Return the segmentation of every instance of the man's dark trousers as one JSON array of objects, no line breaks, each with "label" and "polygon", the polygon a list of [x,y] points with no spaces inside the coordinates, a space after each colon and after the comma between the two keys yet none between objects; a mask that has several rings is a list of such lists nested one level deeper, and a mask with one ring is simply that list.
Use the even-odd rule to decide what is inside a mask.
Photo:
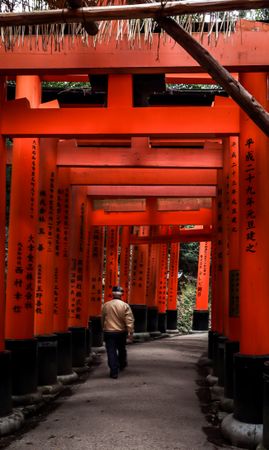
[{"label": "man's dark trousers", "polygon": [[108,361],[108,367],[109,365],[111,375],[117,375],[119,369],[124,369],[127,364],[127,359],[126,344],[127,332],[110,332],[104,331],[104,338],[106,346]]}]

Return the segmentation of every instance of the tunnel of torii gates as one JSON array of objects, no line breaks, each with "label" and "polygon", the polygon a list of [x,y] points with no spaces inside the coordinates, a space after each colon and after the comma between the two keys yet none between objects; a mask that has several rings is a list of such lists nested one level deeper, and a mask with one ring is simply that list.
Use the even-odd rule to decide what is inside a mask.
[{"label": "tunnel of torii gates", "polygon": [[[1,247],[0,360],[0,416],[12,414],[12,404],[39,401],[42,392],[57,390],[58,382],[75,378],[74,367],[83,369],[89,349],[89,329],[94,346],[102,345],[101,313],[102,301],[110,300],[112,285],[121,284],[124,289],[124,301],[129,302],[135,315],[135,333],[156,334],[177,329],[177,297],[180,242],[200,242],[196,303],[193,318],[194,330],[207,329],[209,270],[211,260],[212,297],[209,339],[209,357],[213,359],[213,369],[226,398],[234,400],[234,418],[243,423],[262,424],[262,376],[265,362],[269,359],[269,275],[269,216],[268,139],[231,98],[217,96],[210,106],[159,106],[133,107],[132,74],[165,74],[167,83],[213,83],[212,79],[179,47],[160,45],[158,61],[154,52],[159,43],[154,39],[152,48],[130,49],[125,41],[112,49],[111,44],[100,44],[97,49],[81,46],[64,52],[36,53],[18,47],[0,56],[0,131],[1,135],[0,168],[0,243]],[[268,40],[268,25],[260,28],[256,25],[242,30],[233,37],[232,46],[221,36],[218,44],[211,49],[217,59],[235,75],[246,89],[267,109]],[[41,103],[41,80],[86,80],[90,74],[108,74],[107,107],[71,105],[60,107],[57,100]],[[12,164],[8,242],[8,262],[5,270],[6,182],[6,164]],[[6,102],[6,80],[16,78],[16,99]],[[6,138],[12,138],[12,146],[6,145]]]}]

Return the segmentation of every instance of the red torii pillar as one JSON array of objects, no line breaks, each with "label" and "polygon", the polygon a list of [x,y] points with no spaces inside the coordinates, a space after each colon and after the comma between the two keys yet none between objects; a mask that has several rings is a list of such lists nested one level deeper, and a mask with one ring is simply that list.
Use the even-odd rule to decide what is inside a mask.
[{"label": "red torii pillar", "polygon": [[226,193],[226,207],[228,214],[226,226],[226,230],[228,243],[228,272],[226,278],[227,287],[228,291],[227,296],[227,302],[225,314],[227,322],[226,333],[227,340],[224,343],[224,372],[223,376],[224,392],[224,397],[233,399],[234,378],[233,373],[233,362],[234,354],[239,352],[240,327],[239,308],[239,146],[238,137],[231,137],[226,140],[225,145],[224,168],[227,174]]},{"label": "red torii pillar", "polygon": [[[1,298],[0,305],[0,383],[2,387],[0,397],[0,417],[9,415],[12,411],[12,396],[11,381],[12,377],[11,368],[11,353],[5,350],[5,304],[6,300],[5,293],[5,252],[6,240],[5,236],[6,234],[5,230],[6,224],[6,150],[4,138],[1,135],[0,140],[0,300]],[[6,80],[4,77],[0,77],[0,109],[3,103],[6,99]],[[0,113],[3,114],[3,108]]]},{"label": "red torii pillar", "polygon": [[218,385],[224,387],[225,359],[224,349],[230,333],[229,300],[230,295],[229,288],[229,237],[230,215],[230,175],[229,170],[230,162],[229,139],[223,139],[223,159],[222,182],[222,202],[221,209],[222,231],[222,274],[221,287],[219,301],[221,301],[222,307],[222,331],[218,337],[217,342],[217,356],[216,363],[218,379]]},{"label": "red torii pillar", "polygon": [[[169,272],[168,283],[167,306],[167,332],[173,332],[177,331],[178,310],[177,305],[178,283],[179,256],[180,246],[179,242],[172,242],[170,246],[170,251]],[[178,231],[178,227],[172,227],[171,232],[175,232]]]},{"label": "red torii pillar", "polygon": [[[222,423],[222,430],[232,441],[235,439],[234,426],[243,421],[242,441],[237,432],[237,446],[244,442],[249,442],[249,447],[255,447],[261,439],[261,426],[263,419],[262,415],[263,397],[263,370],[264,362],[269,360],[269,337],[268,328],[269,306],[269,279],[268,275],[269,257],[269,241],[268,237],[269,221],[269,168],[268,139],[258,127],[241,110],[240,115],[240,203],[239,207],[240,223],[240,243],[239,247],[240,259],[240,352],[234,356],[234,415],[227,416]],[[244,86],[267,109],[267,78],[266,73],[240,74],[241,81]]]},{"label": "red torii pillar", "polygon": [[129,292],[129,283],[130,261],[130,246],[129,242],[130,236],[130,227],[128,226],[123,226],[121,230],[121,235],[120,246],[121,250],[120,255],[120,285],[124,290],[124,292],[122,298],[123,301],[128,302]]},{"label": "red torii pillar", "polygon": [[[7,348],[12,351],[12,359],[13,395],[33,398],[32,394],[35,393],[36,400],[41,397],[37,392],[37,341],[34,337],[34,319],[35,307],[34,303],[35,289],[36,234],[37,220],[37,204],[39,157],[39,139],[13,139],[13,159],[11,193],[9,233],[6,317],[6,328]],[[41,84],[39,76],[18,76],[16,80],[16,98],[28,97],[31,107],[39,107],[41,96]]]},{"label": "red torii pillar", "polygon": [[[158,244],[152,243],[148,247],[148,263],[146,285],[146,302],[148,310],[147,329],[152,336],[161,334],[158,329],[158,311],[156,291],[157,281],[157,274],[158,252]],[[150,229],[150,236],[152,237],[157,234],[157,227],[153,225]]]},{"label": "red torii pillar", "polygon": [[72,334],[68,329],[68,307],[69,285],[69,262],[70,242],[71,198],[71,189],[69,176],[70,174],[68,170],[62,172],[58,170],[57,183],[56,213],[55,218],[56,222],[55,227],[55,238],[54,242],[55,246],[54,283],[54,291],[53,328],[54,332],[57,336],[58,342],[58,366],[57,368],[59,380],[66,384],[77,376],[72,370]]},{"label": "red torii pillar", "polygon": [[[132,309],[135,320],[135,333],[143,333],[144,338],[147,330],[147,316],[146,293],[146,280],[148,261],[148,245],[141,244],[143,245],[134,245],[132,251],[132,255],[131,278],[130,288],[129,303]],[[139,236],[148,236],[149,230],[149,226],[140,226],[136,231]]]},{"label": "red torii pillar", "polygon": [[70,254],[69,285],[69,318],[68,322],[69,328],[72,333],[72,363],[73,367],[83,367],[85,364],[85,360],[87,352],[86,341],[86,329],[88,329],[88,316],[89,302],[85,290],[87,267],[87,233],[87,187],[72,187],[72,202]]},{"label": "red torii pillar", "polygon": [[[156,293],[157,297],[158,317],[158,330],[162,333],[166,333],[167,323],[166,311],[167,309],[167,280],[168,258],[168,244],[158,244],[158,255],[157,280]],[[159,226],[159,233],[165,236],[168,232],[168,226]]]},{"label": "red torii pillar", "polygon": [[112,299],[112,287],[118,285],[118,251],[119,235],[119,231],[118,226],[107,226],[106,243],[106,255],[105,278],[105,284],[104,301],[106,302]]},{"label": "red torii pillar", "polygon": [[217,377],[219,374],[219,338],[222,338],[224,331],[224,314],[223,287],[223,266],[224,262],[223,253],[224,249],[223,244],[223,174],[222,170],[218,170],[218,182],[216,199],[213,203],[213,230],[214,236],[212,248],[212,328],[209,334],[209,355],[212,356],[213,362],[213,372]]},{"label": "red torii pillar", "polygon": [[215,343],[218,334],[217,329],[217,300],[218,302],[217,293],[217,274],[218,270],[217,257],[217,204],[217,199],[213,197],[212,202],[212,226],[213,236],[211,244],[211,256],[212,260],[211,271],[211,281],[212,285],[211,294],[211,328],[208,333],[208,357],[213,360],[214,355]]},{"label": "red torii pillar", "polygon": [[90,326],[92,333],[92,347],[99,347],[103,345],[103,334],[101,321],[102,299],[102,283],[104,259],[104,226],[90,226],[90,260],[89,264],[90,272],[89,280],[90,282],[89,305],[89,312]]},{"label": "red torii pillar", "polygon": [[40,168],[38,206],[37,249],[36,257],[35,304],[35,332],[38,342],[38,384],[42,386],[52,385],[56,385],[57,381],[57,337],[53,332],[54,285],[55,240],[55,211],[57,183],[56,177],[57,139],[41,139],[40,144]]},{"label": "red torii pillar", "polygon": [[203,331],[208,330],[208,320],[209,316],[208,309],[209,287],[210,269],[211,247],[211,242],[200,242],[199,248],[198,271],[197,277],[196,300],[196,304],[195,308],[193,312],[193,325],[192,327],[194,331]]}]

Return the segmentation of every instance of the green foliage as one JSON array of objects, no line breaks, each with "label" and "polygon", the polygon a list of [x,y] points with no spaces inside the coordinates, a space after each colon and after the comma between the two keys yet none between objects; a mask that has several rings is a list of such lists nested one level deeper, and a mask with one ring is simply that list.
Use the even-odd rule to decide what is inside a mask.
[{"label": "green foliage", "polygon": [[183,270],[184,274],[188,274],[194,277],[197,277],[198,263],[199,247],[199,243],[195,242],[191,242],[193,243],[182,243],[180,246],[180,262],[179,266],[181,270]]},{"label": "green foliage", "polygon": [[193,310],[195,306],[196,298],[196,278],[188,276],[181,284],[180,292],[178,300],[178,330],[182,333],[189,333],[192,328],[192,320]]},{"label": "green foliage", "polygon": [[89,89],[92,87],[91,86],[90,82],[72,82],[62,81],[58,82],[52,81],[53,82],[43,81],[42,83],[42,87],[45,88],[56,88],[69,89],[76,88]]},{"label": "green foliage", "polygon": [[167,84],[168,91],[170,87],[170,89],[178,91],[183,90],[222,90],[221,86],[220,86],[216,84],[169,84],[168,86]]}]

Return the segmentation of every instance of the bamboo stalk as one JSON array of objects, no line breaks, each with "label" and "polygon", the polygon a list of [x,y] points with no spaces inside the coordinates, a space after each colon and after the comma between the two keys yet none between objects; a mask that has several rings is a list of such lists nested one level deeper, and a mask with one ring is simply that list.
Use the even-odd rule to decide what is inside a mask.
[{"label": "bamboo stalk", "polygon": [[268,137],[269,135],[269,114],[243,86],[236,80],[230,74],[208,51],[176,22],[170,18],[165,18],[161,17],[156,21],[163,29],[167,33],[197,61],[212,77],[231,97],[253,121]]},{"label": "bamboo stalk", "polygon": [[186,1],[172,1],[165,3],[156,2],[154,3],[117,6],[90,7],[84,8],[62,9],[41,11],[10,13],[4,13],[0,14],[0,27],[26,25],[35,25],[59,23],[80,23],[92,21],[153,18],[159,17],[174,16],[186,14],[202,13],[220,11],[247,10],[268,7],[268,0],[190,0]]}]

